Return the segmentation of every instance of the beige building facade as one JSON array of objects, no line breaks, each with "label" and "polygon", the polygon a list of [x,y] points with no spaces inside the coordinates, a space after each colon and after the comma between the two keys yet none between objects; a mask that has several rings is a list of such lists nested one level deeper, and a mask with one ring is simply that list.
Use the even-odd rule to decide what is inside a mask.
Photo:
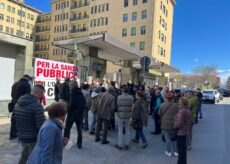
[{"label": "beige building facade", "polygon": [[3,32],[8,34],[13,35],[31,40],[33,39],[33,35],[35,23],[39,14],[42,14],[42,12],[23,3],[23,1],[5,0],[1,0],[0,3],[0,32]]},{"label": "beige building facade", "polygon": [[[54,41],[102,33],[106,33],[128,45],[141,51],[154,60],[158,62],[162,62],[170,65],[171,59],[172,32],[174,7],[175,5],[175,0],[97,0],[53,0],[51,3],[52,9],[51,13],[47,14],[50,18],[49,22],[37,23],[36,27],[42,25],[50,27],[46,37],[49,38],[49,42],[43,42],[35,43],[35,46],[45,44],[48,49],[44,54],[48,54],[46,55],[36,57],[48,58],[52,60],[59,60],[65,62],[76,63],[77,59],[73,52],[67,50],[52,46]],[[107,62],[107,73],[116,72],[121,68],[113,63]],[[46,36],[46,34],[35,33],[37,37]],[[43,53],[41,50],[34,53],[36,54]],[[44,14],[38,17],[39,19],[45,16],[47,16]]]}]

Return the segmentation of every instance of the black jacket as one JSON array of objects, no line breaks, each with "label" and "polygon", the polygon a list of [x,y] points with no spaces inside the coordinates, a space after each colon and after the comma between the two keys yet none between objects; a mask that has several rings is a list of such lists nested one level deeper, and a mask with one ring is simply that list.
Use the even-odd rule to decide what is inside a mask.
[{"label": "black jacket", "polygon": [[12,101],[15,105],[16,104],[19,98],[24,95],[27,94],[31,93],[31,87],[27,79],[23,78],[22,78],[12,86],[11,97],[12,97]]},{"label": "black jacket", "polygon": [[65,82],[61,84],[59,88],[59,99],[61,99],[67,102],[69,102],[70,96],[70,90],[69,85]]},{"label": "black jacket", "polygon": [[69,113],[73,113],[74,111],[74,113],[83,114],[83,112],[85,109],[86,105],[86,101],[82,92],[80,88],[75,87],[75,88],[72,89],[71,92],[69,105],[69,109],[68,111]]},{"label": "black jacket", "polygon": [[31,94],[27,94],[21,97],[20,97],[14,109],[14,114],[18,131],[18,135],[20,140],[24,143],[31,143],[36,142],[38,133],[40,128],[44,122],[45,121],[45,117],[42,105],[39,104],[37,97]]},{"label": "black jacket", "polygon": [[54,91],[55,99],[53,100],[58,101],[59,99],[59,92],[60,82],[56,82],[55,84]]}]

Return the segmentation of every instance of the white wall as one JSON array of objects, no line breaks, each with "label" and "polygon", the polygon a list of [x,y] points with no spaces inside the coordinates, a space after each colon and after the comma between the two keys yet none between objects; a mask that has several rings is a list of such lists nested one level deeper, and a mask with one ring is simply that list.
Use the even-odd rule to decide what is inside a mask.
[{"label": "white wall", "polygon": [[15,59],[6,58],[0,57],[0,75],[1,79],[0,82],[0,100],[10,100],[11,98],[11,88],[14,82],[15,63]]}]

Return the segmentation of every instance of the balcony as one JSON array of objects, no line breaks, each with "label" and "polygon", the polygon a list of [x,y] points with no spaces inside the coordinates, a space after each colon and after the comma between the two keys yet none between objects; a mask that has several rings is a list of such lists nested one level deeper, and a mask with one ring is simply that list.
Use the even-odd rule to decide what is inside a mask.
[{"label": "balcony", "polygon": [[47,22],[51,21],[51,17],[50,19],[46,19],[42,20],[43,19],[38,19],[36,23],[40,23]]},{"label": "balcony", "polygon": [[70,33],[75,33],[84,32],[88,31],[88,28],[79,28],[81,29],[76,29],[70,30]]},{"label": "balcony", "polygon": [[75,17],[71,18],[70,21],[75,21],[84,19],[88,19],[90,17],[87,15],[83,15],[85,16]]},{"label": "balcony", "polygon": [[77,56],[77,54],[71,53],[66,56],[69,58],[76,58]]},{"label": "balcony", "polygon": [[35,39],[35,42],[45,42],[49,41],[49,39]]},{"label": "balcony", "polygon": [[82,2],[84,3],[79,3],[81,4],[71,6],[71,9],[74,9],[84,7],[89,6],[89,2]]},{"label": "balcony", "polygon": [[49,48],[42,48],[44,49],[39,48],[35,48],[34,51],[34,52],[45,51],[49,51]]},{"label": "balcony", "polygon": [[35,31],[36,33],[45,32],[49,32],[50,31],[50,27],[49,29],[36,29]]}]

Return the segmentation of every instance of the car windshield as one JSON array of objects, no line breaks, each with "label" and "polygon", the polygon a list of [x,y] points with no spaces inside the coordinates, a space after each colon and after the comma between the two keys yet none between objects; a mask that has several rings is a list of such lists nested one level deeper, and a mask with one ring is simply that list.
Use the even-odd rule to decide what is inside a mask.
[{"label": "car windshield", "polygon": [[213,91],[203,91],[203,94],[213,94]]}]

